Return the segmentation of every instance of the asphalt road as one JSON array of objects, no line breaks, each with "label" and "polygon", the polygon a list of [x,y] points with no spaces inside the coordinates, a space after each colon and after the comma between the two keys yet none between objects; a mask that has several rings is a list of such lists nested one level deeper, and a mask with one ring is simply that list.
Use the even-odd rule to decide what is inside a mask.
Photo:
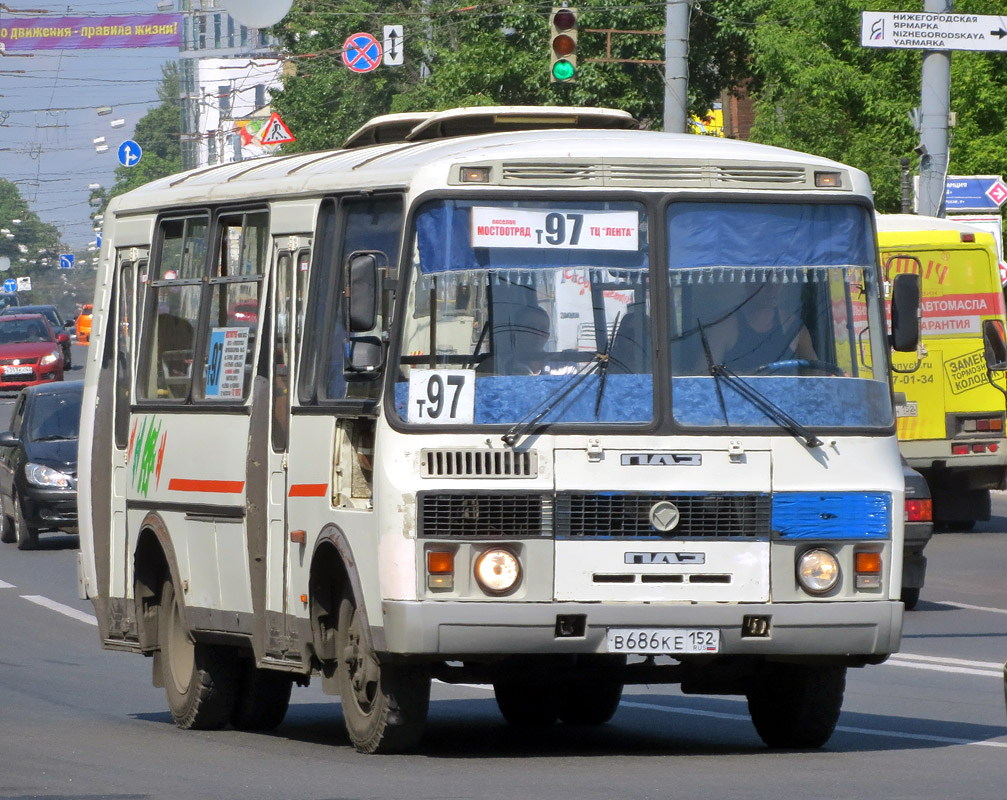
[{"label": "asphalt road", "polygon": [[928,547],[929,571],[917,610],[907,614],[902,651],[883,665],[851,671],[839,728],[825,748],[812,752],[769,751],[760,743],[741,698],[681,695],[674,687],[629,687],[612,723],[589,730],[561,725],[535,734],[506,727],[487,687],[434,685],[428,734],[417,753],[403,756],[362,756],[352,749],[343,730],[339,699],[325,696],[318,685],[295,689],[287,720],[272,734],[180,731],[172,724],[162,691],[150,685],[150,662],[142,657],[101,650],[91,604],[76,598],[76,537],[45,535],[37,551],[20,552],[12,545],[0,545],[0,798],[175,798],[215,800],[273,798],[437,798],[607,800],[614,798],[991,798],[1004,796],[1003,779],[1007,772],[1007,730],[1002,673],[1007,648],[1007,493],[994,497],[994,519],[968,534],[938,534]]}]

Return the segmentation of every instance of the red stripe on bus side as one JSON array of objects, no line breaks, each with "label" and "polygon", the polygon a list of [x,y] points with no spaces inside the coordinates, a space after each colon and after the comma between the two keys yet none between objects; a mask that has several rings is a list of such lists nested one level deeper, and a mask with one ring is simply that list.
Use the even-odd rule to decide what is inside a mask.
[{"label": "red stripe on bus side", "polygon": [[328,486],[325,482],[321,484],[292,484],[289,491],[288,497],[323,497],[327,494]]},{"label": "red stripe on bus side", "polygon": [[197,480],[196,480],[174,478],[169,481],[168,488],[173,491],[210,493],[239,493],[243,491],[244,481]]}]

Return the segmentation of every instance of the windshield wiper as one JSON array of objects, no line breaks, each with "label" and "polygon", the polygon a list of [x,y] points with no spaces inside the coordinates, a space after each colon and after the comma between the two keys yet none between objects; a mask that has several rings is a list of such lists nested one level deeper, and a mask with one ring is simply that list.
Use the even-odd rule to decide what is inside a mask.
[{"label": "windshield wiper", "polygon": [[786,430],[797,439],[802,441],[810,448],[821,447],[823,443],[820,439],[787,414],[782,408],[731,371],[724,364],[711,364],[710,368],[715,380],[721,377],[728,381],[728,385],[762,411],[779,426]]},{"label": "windshield wiper", "polygon": [[534,427],[555,408],[555,406],[581,384],[587,376],[594,373],[608,361],[608,353],[596,352],[580,371],[572,375],[541,403],[530,411],[524,418],[513,425],[501,438],[506,445],[513,447]]},{"label": "windshield wiper", "polygon": [[600,375],[599,386],[595,407],[595,417],[598,418],[600,414],[600,409],[606,385],[608,372],[610,363],[610,356],[613,351],[614,346],[621,329],[621,319],[619,314],[617,314],[613,324],[613,329],[611,337],[607,338],[604,351],[602,353],[596,354],[601,358],[598,370]]}]

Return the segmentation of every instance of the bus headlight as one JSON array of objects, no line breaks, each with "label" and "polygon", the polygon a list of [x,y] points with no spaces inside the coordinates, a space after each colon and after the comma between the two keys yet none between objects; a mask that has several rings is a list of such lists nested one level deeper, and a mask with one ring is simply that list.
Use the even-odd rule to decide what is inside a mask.
[{"label": "bus headlight", "polygon": [[804,591],[814,595],[825,594],[834,588],[840,579],[840,569],[838,561],[834,554],[823,548],[809,550],[800,556],[797,566],[797,573],[798,581]]},{"label": "bus headlight", "polygon": [[509,550],[501,548],[495,548],[486,551],[479,556],[475,564],[475,576],[480,586],[487,594],[496,595],[502,595],[512,590],[519,582],[521,575],[520,563],[516,555]]}]

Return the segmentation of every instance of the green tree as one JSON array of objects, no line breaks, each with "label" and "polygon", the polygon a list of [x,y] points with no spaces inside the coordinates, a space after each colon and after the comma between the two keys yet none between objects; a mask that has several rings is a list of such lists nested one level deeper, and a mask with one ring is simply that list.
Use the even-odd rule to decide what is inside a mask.
[{"label": "green tree", "polygon": [[[549,4],[495,1],[464,8],[446,0],[386,3],[353,0],[340,4],[339,15],[326,15],[332,4],[307,0],[298,3],[277,31],[297,71],[286,79],[282,90],[273,94],[272,103],[298,139],[284,151],[308,151],[337,146],[356,128],[375,115],[392,112],[434,110],[466,105],[587,105],[625,109],[649,127],[660,128],[663,116],[664,74],[661,64],[605,63],[608,36],[595,30],[656,31],[660,34],[612,34],[610,58],[661,61],[664,55],[664,4],[618,4],[608,0],[579,0],[578,78],[574,84],[556,84],[549,81]],[[694,7],[690,48],[690,109],[704,114],[724,89],[738,85],[750,75],[748,61],[752,22],[767,0],[710,0]],[[356,31],[381,32],[383,24],[404,25],[405,64],[358,75],[342,65],[340,51],[347,37]]]},{"label": "green tree", "polygon": [[[860,22],[865,3],[851,0],[770,0],[755,31],[752,65],[759,82],[756,92],[756,119],[752,139],[825,156],[863,169],[871,178],[879,210],[896,211],[900,206],[900,158],[910,157],[917,166],[913,150],[919,140],[907,113],[920,105],[922,51],[866,48],[860,46]],[[1002,174],[1007,168],[1007,140],[1001,114],[1007,100],[1007,63],[997,54],[956,51],[952,57],[951,107],[958,115],[950,149],[950,174]],[[956,13],[998,14],[991,0],[957,0]],[[919,2],[870,0],[867,10],[921,10]]]},{"label": "green tree", "polygon": [[139,163],[132,167],[118,166],[115,172],[116,181],[99,209],[103,209],[108,199],[136,188],[150,181],[179,172],[182,168],[180,137],[181,133],[180,87],[177,63],[171,61],[162,67],[162,79],[157,90],[160,104],[149,110],[137,123],[133,137],[144,152]]},{"label": "green tree", "polygon": [[0,234],[0,257],[8,258],[11,266],[10,272],[0,274],[0,278],[26,276],[34,276],[57,265],[59,254],[65,250],[56,226],[44,222],[30,210],[16,185],[0,178],[0,229],[11,232]]}]

